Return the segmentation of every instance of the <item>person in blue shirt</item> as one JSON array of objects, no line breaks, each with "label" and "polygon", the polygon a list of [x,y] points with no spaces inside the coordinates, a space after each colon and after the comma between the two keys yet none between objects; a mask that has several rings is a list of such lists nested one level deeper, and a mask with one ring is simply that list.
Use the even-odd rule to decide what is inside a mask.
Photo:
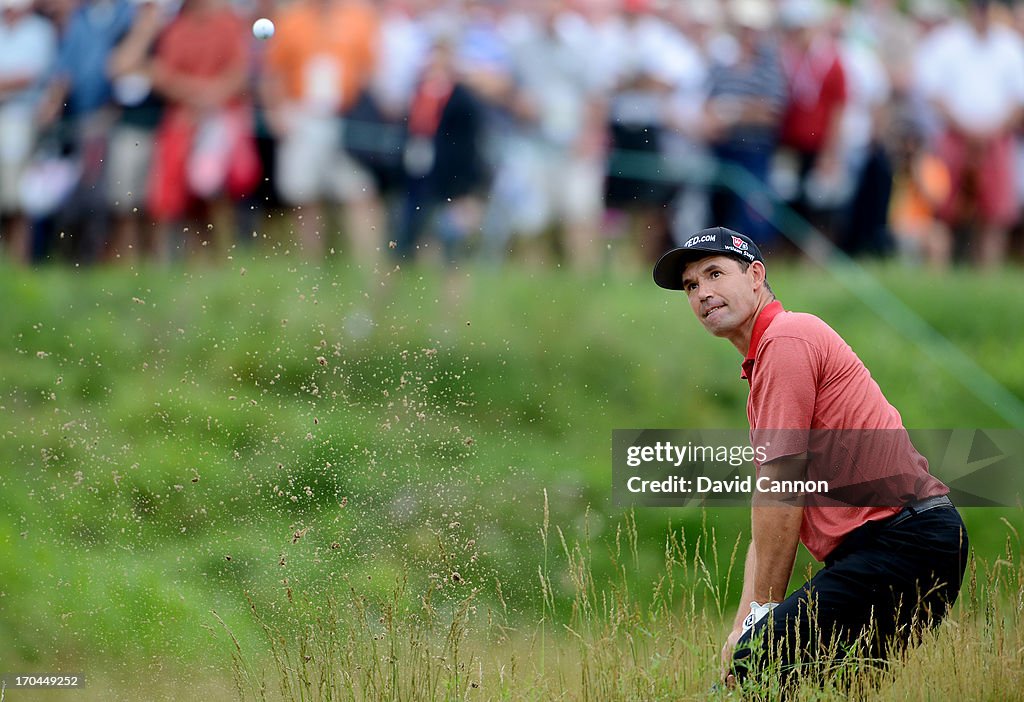
[{"label": "person in blue shirt", "polygon": [[132,27],[136,9],[132,0],[86,0],[72,14],[61,37],[57,59],[39,115],[41,124],[55,129],[68,151],[80,160],[82,171],[81,179],[69,202],[61,210],[59,228],[80,234],[72,237],[75,257],[87,262],[95,261],[104,247],[108,226],[109,209],[104,186],[104,166],[109,137],[117,112],[114,104],[112,83],[108,67],[111,52]]}]

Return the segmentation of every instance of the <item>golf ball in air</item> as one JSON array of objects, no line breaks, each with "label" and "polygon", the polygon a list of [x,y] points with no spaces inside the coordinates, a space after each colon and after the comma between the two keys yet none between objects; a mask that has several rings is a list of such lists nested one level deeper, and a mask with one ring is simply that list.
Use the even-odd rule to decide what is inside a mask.
[{"label": "golf ball in air", "polygon": [[265,40],[273,36],[275,29],[273,22],[269,19],[265,18],[259,18],[253,23],[252,30],[254,36],[258,39]]}]

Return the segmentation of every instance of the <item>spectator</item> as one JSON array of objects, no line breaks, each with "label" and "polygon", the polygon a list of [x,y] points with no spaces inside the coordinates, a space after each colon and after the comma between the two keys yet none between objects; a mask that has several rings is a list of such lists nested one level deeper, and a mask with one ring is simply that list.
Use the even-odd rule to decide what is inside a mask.
[{"label": "spectator", "polygon": [[835,210],[844,196],[843,168],[840,149],[841,124],[847,97],[847,82],[838,48],[826,27],[829,9],[822,0],[786,0],[782,3],[780,17],[784,33],[781,56],[788,86],[788,104],[782,122],[780,144],[795,153],[797,176],[790,203],[798,213],[820,228],[830,230],[826,213]]},{"label": "spectator", "polygon": [[193,257],[213,243],[213,249],[226,249],[234,232],[232,201],[252,192],[260,177],[259,163],[251,135],[251,107],[246,91],[248,60],[246,41],[249,32],[232,9],[219,0],[185,0],[181,12],[159,38],[153,68],[153,85],[167,104],[156,137],[148,203],[158,223],[158,250],[165,253],[178,224],[187,219],[195,226],[182,229],[184,248]]},{"label": "spectator", "polygon": [[[715,49],[703,119],[703,131],[720,165],[721,182],[712,197],[713,221],[751,236],[760,247],[770,250],[776,234],[770,220],[771,201],[765,192],[770,165],[777,146],[781,118],[786,105],[786,86],[777,51],[769,33],[774,21],[772,7],[767,0],[731,0],[728,13],[736,33],[735,43],[730,46],[724,44]],[[738,167],[754,178],[738,180],[733,176]],[[761,192],[738,192],[736,188],[757,187]]]},{"label": "spectator", "polygon": [[32,0],[0,0],[0,236],[6,245],[8,257],[18,263],[27,263],[30,257],[29,229],[19,196],[20,179],[29,160],[38,133],[33,119],[39,103],[41,80],[50,69],[56,55],[57,39],[53,25],[47,20],[31,12]]},{"label": "spectator", "polygon": [[[349,115],[349,125],[346,131],[346,145],[350,153],[373,174],[377,188],[391,213],[391,204],[400,199],[405,186],[402,159],[406,134],[406,125],[413,94],[431,45],[431,39],[423,22],[415,13],[415,5],[408,0],[385,0],[382,7],[377,62],[370,82]],[[389,221],[388,229],[392,231],[394,222]]]},{"label": "spectator", "polygon": [[951,240],[949,229],[937,214],[950,196],[950,180],[948,170],[943,162],[920,144],[921,136],[916,130],[904,130],[897,144],[891,213],[891,226],[904,259],[915,263],[923,262],[934,268],[943,269],[949,264],[951,256]]},{"label": "spectator", "polygon": [[893,180],[893,164],[884,138],[888,115],[887,107],[892,93],[888,75],[870,35],[843,32],[850,24],[845,10],[834,14],[830,29],[838,46],[846,77],[848,98],[840,126],[839,147],[843,181],[850,183],[852,188],[838,232],[840,247],[850,255],[870,254],[885,255],[892,252],[894,246],[888,220]]},{"label": "spectator", "polygon": [[405,154],[408,188],[396,241],[396,255],[410,259],[416,256],[423,234],[432,228],[442,246],[442,252],[447,263],[453,263],[462,255],[469,234],[478,228],[481,209],[476,197],[483,183],[483,156],[480,150],[483,122],[483,108],[478,98],[456,71],[454,49],[450,44],[439,42],[432,50],[413,98],[409,120],[409,138]]},{"label": "spectator", "polygon": [[71,16],[61,39],[56,69],[41,110],[40,120],[45,126],[61,119],[61,132],[71,152],[80,163],[81,177],[77,187],[55,218],[60,231],[80,234],[71,238],[72,254],[86,263],[98,260],[106,246],[109,227],[108,197],[105,190],[107,153],[110,134],[116,115],[107,63],[114,47],[128,31],[133,21],[135,5],[129,0],[86,0]]},{"label": "spectator", "polygon": [[890,59],[885,63],[892,77],[895,94],[895,109],[916,124],[924,139],[921,147],[932,149],[944,129],[936,106],[926,91],[931,80],[929,73],[934,70],[938,56],[936,52],[942,49],[947,27],[953,22],[953,10],[946,4],[946,0],[912,0],[911,13],[915,21],[913,38],[909,50],[909,67]]},{"label": "spectator", "polygon": [[412,97],[431,46],[431,38],[429,32],[414,0],[384,0],[380,26],[380,50],[370,87],[380,110],[390,118],[395,119],[407,116]]},{"label": "spectator", "polygon": [[113,224],[107,252],[108,258],[132,261],[144,252],[155,258],[153,229],[146,202],[146,196],[156,130],[161,120],[163,104],[152,88],[151,64],[157,38],[169,20],[162,0],[135,0],[138,5],[132,27],[112,52],[106,70],[113,83],[115,100],[120,106],[119,116],[112,129],[108,157],[106,190],[113,213]]},{"label": "spectator", "polygon": [[677,70],[669,105],[668,120],[669,128],[664,135],[664,154],[669,163],[683,165],[691,171],[680,185],[674,206],[672,233],[675,243],[681,243],[696,231],[709,227],[709,201],[706,179],[714,168],[712,155],[700,137],[701,115],[703,109],[708,76],[707,41],[719,21],[719,7],[714,0],[686,5],[682,3],[670,6],[667,19],[680,31],[682,49],[676,59]]},{"label": "spectator", "polygon": [[376,258],[381,242],[382,210],[371,173],[344,150],[343,117],[355,104],[374,74],[379,37],[379,18],[375,9],[363,0],[299,0],[279,14],[276,33],[268,49],[263,95],[270,125],[278,140],[276,183],[283,200],[294,207],[294,222],[305,256],[313,260],[324,256],[327,240],[321,202],[344,203],[348,236],[355,261],[370,265]]},{"label": "spectator", "polygon": [[562,0],[542,0],[536,22],[526,25],[511,46],[518,92],[515,117],[502,166],[496,176],[489,211],[488,246],[505,254],[512,233],[534,237],[548,230],[557,230],[568,265],[593,271],[600,259],[599,227],[603,170],[601,100],[588,63],[589,48],[584,39],[584,19],[564,10]]},{"label": "spectator", "polygon": [[935,104],[943,129],[937,145],[938,152],[949,170],[951,180],[950,195],[942,211],[943,218],[952,226],[958,247],[969,249],[973,262],[983,266],[991,266],[1006,260],[1008,230],[1018,217],[1019,209],[1014,179],[1013,133],[1019,122],[1024,102],[1024,43],[1012,29],[993,23],[991,16],[992,8],[989,0],[970,0],[967,21],[955,21],[936,37],[932,64],[926,67],[923,76],[925,93]]},{"label": "spectator", "polygon": [[644,257],[653,261],[671,244],[668,206],[676,195],[676,186],[667,179],[662,161],[665,151],[665,132],[670,111],[672,94],[680,80],[679,67],[688,63],[689,56],[695,51],[688,41],[671,26],[654,13],[650,0],[626,0],[624,4],[622,51],[614,71],[608,111],[609,160],[604,192],[607,211],[606,225],[615,233],[636,240]]},{"label": "spectator", "polygon": [[[235,14],[224,5],[240,0],[181,0],[184,10],[162,0],[36,0],[34,16],[27,0],[0,0],[0,233],[11,258],[28,259],[32,236],[58,230],[79,259],[132,258],[144,250],[166,259],[172,235],[187,224],[185,241],[193,251],[239,232],[267,237],[268,209],[293,204],[287,220],[307,257],[320,258],[338,222],[360,264],[378,260],[385,236],[409,257],[429,229],[443,236],[449,261],[469,249],[469,238],[480,228],[485,252],[546,259],[554,252],[581,269],[595,268],[614,238],[628,239],[635,252],[650,256],[664,248],[673,230],[689,233],[713,220],[751,233],[769,251],[780,249],[767,179],[780,192],[779,144],[797,152],[798,207],[851,254],[888,252],[894,228],[904,252],[940,263],[947,258],[950,224],[960,231],[958,252],[984,264],[1003,259],[1024,195],[1024,42],[1013,20],[1024,26],[1024,10],[971,11],[972,23],[953,20],[950,0],[908,0],[910,20],[898,0],[863,0],[834,9],[824,0],[456,0],[293,0],[277,13],[277,0],[250,0]],[[51,48],[19,48],[17,34],[30,26],[48,26]],[[268,41],[254,40],[246,26],[261,15],[276,19],[277,35]],[[386,228],[382,201],[392,202],[395,222]],[[52,71],[54,26],[60,63]],[[418,131],[407,145],[411,110]],[[260,94],[262,111],[252,111],[251,94]],[[783,32],[772,32],[777,8]],[[432,79],[422,80],[429,53]],[[341,205],[337,221],[325,205]],[[603,179],[606,210],[599,221]]]}]

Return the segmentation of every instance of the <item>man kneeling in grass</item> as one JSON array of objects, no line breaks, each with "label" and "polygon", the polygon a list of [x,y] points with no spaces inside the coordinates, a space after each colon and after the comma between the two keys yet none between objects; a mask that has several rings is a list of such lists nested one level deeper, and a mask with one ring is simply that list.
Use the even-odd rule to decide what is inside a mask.
[{"label": "man kneeling in grass", "polygon": [[[845,654],[860,643],[865,654],[878,659],[939,623],[958,596],[966,564],[968,541],[963,521],[948,497],[949,488],[929,473],[927,461],[913,446],[899,416],[853,351],[829,326],[815,316],[785,311],[768,286],[763,257],[751,238],[717,226],[698,233],[660,259],[654,270],[655,283],[666,289],[684,291],[697,318],[711,334],[728,339],[744,357],[741,376],[750,384],[747,409],[752,445],[765,447],[764,460],[756,465],[758,476],[773,480],[825,479],[832,489],[826,494],[755,493],[752,502],[752,540],[746,556],[741,606],[722,651],[722,678],[727,685],[763,676],[769,666],[786,681],[801,665]],[[825,566],[814,577],[787,597],[798,541]]]}]

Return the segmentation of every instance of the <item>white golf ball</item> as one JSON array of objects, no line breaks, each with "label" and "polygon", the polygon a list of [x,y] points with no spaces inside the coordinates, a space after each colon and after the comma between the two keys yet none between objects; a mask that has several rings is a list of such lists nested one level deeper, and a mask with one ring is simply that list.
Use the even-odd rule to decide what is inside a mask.
[{"label": "white golf ball", "polygon": [[275,29],[273,22],[269,19],[265,18],[259,18],[253,23],[252,30],[253,34],[257,39],[266,40],[273,36]]}]

